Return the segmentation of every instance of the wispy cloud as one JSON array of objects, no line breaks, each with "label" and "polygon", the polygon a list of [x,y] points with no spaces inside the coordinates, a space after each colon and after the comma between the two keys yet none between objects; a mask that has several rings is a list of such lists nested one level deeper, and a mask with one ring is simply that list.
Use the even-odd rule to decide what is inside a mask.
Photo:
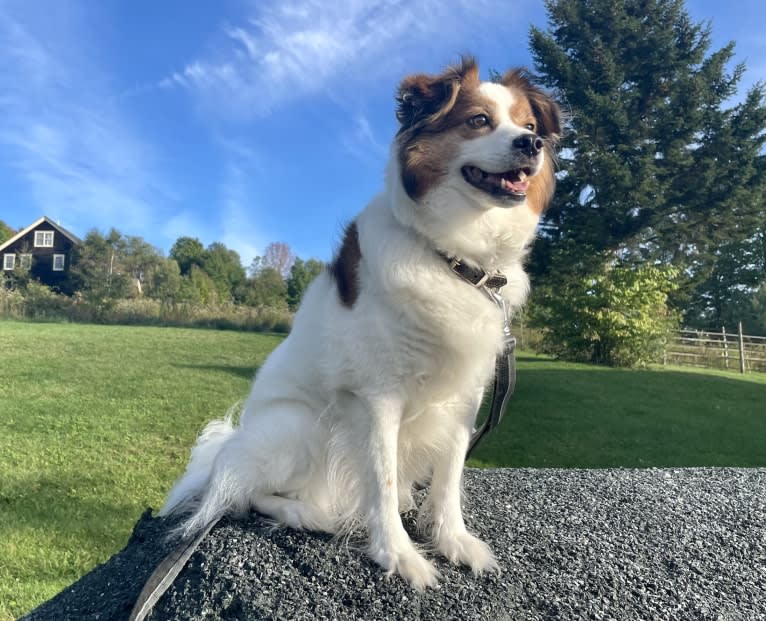
[{"label": "wispy cloud", "polygon": [[386,157],[388,153],[388,148],[375,134],[375,132],[367,117],[361,114],[357,114],[354,118],[352,128],[342,136],[341,143],[345,149],[363,163],[379,167]]},{"label": "wispy cloud", "polygon": [[362,0],[340,0],[330,3],[319,0],[290,0],[279,3],[257,3],[244,24],[226,26],[215,49],[205,56],[194,60],[162,81],[164,88],[180,87],[191,90],[208,110],[246,118],[265,116],[282,104],[321,92],[331,97],[343,98],[350,84],[356,85],[403,72],[406,59],[416,55],[417,50],[430,50],[435,46],[460,52],[473,35],[480,35],[482,25],[493,13],[496,19],[505,19],[503,12],[486,0],[421,1],[395,0],[373,3]]},{"label": "wispy cloud", "polygon": [[253,179],[264,172],[260,156],[253,148],[239,141],[232,139],[219,138],[217,141],[222,150],[225,163],[223,180],[220,186],[219,211],[220,241],[230,248],[238,252],[243,265],[248,266],[255,256],[261,255],[267,243],[266,237],[258,225],[258,197],[254,196]]},{"label": "wispy cloud", "polygon": [[16,176],[23,180],[41,213],[70,223],[86,216],[90,227],[123,226],[127,229],[141,229],[156,216],[157,201],[168,198],[169,191],[150,169],[155,155],[151,147],[140,139],[112,102],[99,70],[89,60],[83,33],[75,30],[77,18],[66,21],[55,37],[38,35],[23,15],[11,13],[10,5],[0,5],[0,63],[4,68],[0,78],[0,154],[16,171]]}]

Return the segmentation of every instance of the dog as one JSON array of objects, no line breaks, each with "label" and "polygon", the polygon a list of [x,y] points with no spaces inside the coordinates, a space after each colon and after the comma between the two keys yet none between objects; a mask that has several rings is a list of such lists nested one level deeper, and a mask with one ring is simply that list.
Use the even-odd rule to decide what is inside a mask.
[{"label": "dog", "polygon": [[418,512],[418,527],[439,554],[478,573],[500,569],[490,547],[467,531],[461,511],[462,470],[478,407],[504,343],[504,313],[481,286],[471,286],[452,269],[456,263],[485,274],[503,273],[508,283],[499,290],[509,310],[521,307],[530,287],[522,265],[540,216],[553,196],[555,145],[562,129],[559,107],[551,96],[534,84],[526,70],[513,69],[495,81],[481,81],[476,60],[466,56],[439,75],[412,74],[400,83],[397,99],[398,132],[392,143],[383,191],[345,228],[342,244],[332,263],[309,286],[288,337],[274,350],[258,373],[237,424],[230,417],[210,423],[198,438],[185,474],[175,483],[160,514],[188,512],[182,531],[188,537],[223,515],[243,515],[253,509],[288,527],[338,533],[359,525],[367,530],[369,556],[390,574],[396,572],[418,590],[435,586],[440,574],[405,532],[399,513],[413,507],[413,485],[429,483],[429,491]]}]

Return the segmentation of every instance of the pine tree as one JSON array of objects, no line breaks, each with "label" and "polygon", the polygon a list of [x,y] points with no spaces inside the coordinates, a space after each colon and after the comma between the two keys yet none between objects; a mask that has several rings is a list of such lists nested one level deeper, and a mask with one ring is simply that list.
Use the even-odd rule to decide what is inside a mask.
[{"label": "pine tree", "polygon": [[700,287],[713,274],[722,246],[740,243],[751,237],[764,216],[765,159],[761,152],[766,136],[766,110],[763,84],[756,84],[736,106],[730,104],[745,69],[743,63],[728,69],[734,53],[733,42],[710,54],[711,25],[693,23],[680,0],[546,0],[549,22],[547,32],[532,27],[529,43],[541,83],[558,92],[571,113],[560,156],[559,182],[554,203],[544,217],[541,236],[533,251],[531,267],[534,276],[546,275],[543,282],[597,271],[603,262],[673,263],[684,277],[674,301],[685,308],[699,306]]}]

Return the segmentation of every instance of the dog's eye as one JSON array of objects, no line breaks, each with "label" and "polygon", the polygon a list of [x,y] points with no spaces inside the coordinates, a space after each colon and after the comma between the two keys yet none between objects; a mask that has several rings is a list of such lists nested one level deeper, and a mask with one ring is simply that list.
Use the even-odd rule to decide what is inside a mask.
[{"label": "dog's eye", "polygon": [[489,121],[487,115],[483,114],[479,114],[472,117],[467,120],[467,124],[473,129],[479,129],[488,125]]},{"label": "dog's eye", "polygon": [[524,127],[529,130],[533,132],[536,130],[536,126],[535,123],[526,123]]}]

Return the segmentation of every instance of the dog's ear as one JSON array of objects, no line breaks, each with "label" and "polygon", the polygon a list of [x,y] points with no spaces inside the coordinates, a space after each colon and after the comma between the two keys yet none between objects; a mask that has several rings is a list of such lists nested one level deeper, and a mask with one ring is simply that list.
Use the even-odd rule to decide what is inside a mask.
[{"label": "dog's ear", "polygon": [[500,80],[501,84],[510,88],[515,88],[523,92],[529,101],[538,124],[538,134],[554,143],[562,136],[562,119],[559,106],[551,96],[536,85],[531,75],[525,69],[511,69]]},{"label": "dog's ear", "polygon": [[460,65],[449,67],[443,74],[436,76],[421,74],[406,77],[400,84],[396,98],[397,104],[396,117],[400,124],[400,132],[419,125],[431,124],[448,114],[454,105],[461,87],[465,83],[470,80],[478,80],[478,68],[473,58],[464,57]]}]

